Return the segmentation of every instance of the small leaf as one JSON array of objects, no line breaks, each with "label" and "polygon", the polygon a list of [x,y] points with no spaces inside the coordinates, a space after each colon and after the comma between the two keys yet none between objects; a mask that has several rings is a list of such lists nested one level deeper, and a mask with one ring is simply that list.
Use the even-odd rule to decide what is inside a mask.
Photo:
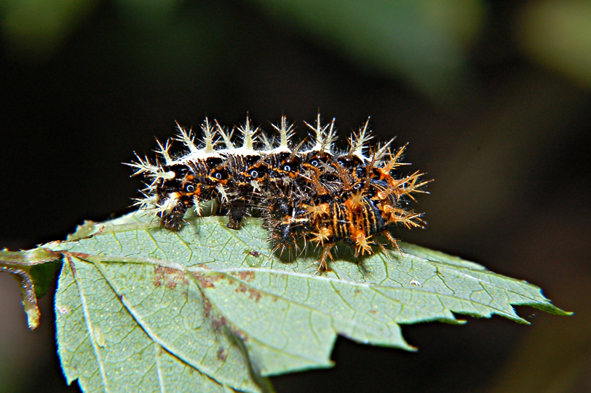
[{"label": "small leaf", "polygon": [[535,285],[489,272],[482,266],[437,252],[402,243],[402,251],[380,252],[359,261],[353,258],[346,246],[330,265],[331,271],[316,276],[314,251],[291,262],[282,261],[270,251],[260,219],[250,219],[241,231],[228,229],[224,217],[192,218],[179,233],[159,228],[158,222],[138,212],[114,220],[82,227],[84,234],[74,234],[71,241],[45,244],[44,248],[62,252],[64,261],[56,299],[57,331],[59,354],[68,383],[78,379],[83,391],[125,391],[132,385],[142,390],[197,391],[219,391],[230,389],[252,392],[269,391],[273,387],[262,377],[305,369],[331,367],[330,355],[337,333],[361,343],[412,349],[401,336],[400,325],[428,321],[459,323],[453,313],[484,317],[497,314],[521,323],[528,323],[515,313],[512,305],[527,305],[559,315],[569,314],[552,305]]},{"label": "small leaf", "polygon": [[27,317],[29,329],[33,330],[39,325],[40,313],[37,303],[37,297],[41,297],[47,290],[56,271],[59,267],[58,261],[61,259],[61,253],[42,248],[38,248],[32,250],[13,252],[5,250],[0,251],[0,272],[12,273],[20,284],[23,298],[23,304]]},{"label": "small leaf", "polygon": [[37,298],[41,298],[45,295],[52,283],[55,277],[56,272],[60,269],[61,265],[58,260],[51,262],[45,263],[38,265],[32,266],[29,272],[31,276],[34,283],[34,287],[35,293]]}]

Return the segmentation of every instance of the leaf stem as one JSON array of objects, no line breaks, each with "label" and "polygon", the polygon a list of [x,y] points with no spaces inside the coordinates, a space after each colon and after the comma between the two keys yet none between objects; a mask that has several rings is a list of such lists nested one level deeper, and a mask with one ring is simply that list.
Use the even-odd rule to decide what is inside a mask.
[{"label": "leaf stem", "polygon": [[23,305],[27,315],[28,327],[32,330],[39,326],[40,312],[37,303],[34,281],[30,271],[32,267],[61,259],[62,253],[44,248],[38,248],[36,249],[16,252],[10,251],[0,251],[0,272],[13,274],[20,284],[23,298]]}]

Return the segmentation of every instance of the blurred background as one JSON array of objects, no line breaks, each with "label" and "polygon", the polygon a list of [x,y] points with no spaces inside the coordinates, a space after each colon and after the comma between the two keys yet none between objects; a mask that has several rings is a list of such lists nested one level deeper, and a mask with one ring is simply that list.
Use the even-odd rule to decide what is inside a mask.
[{"label": "blurred background", "polygon": [[[526,307],[518,310],[533,325],[525,326],[495,317],[490,320],[469,319],[464,327],[433,323],[403,327],[408,342],[420,348],[418,353],[358,345],[342,338],[336,343],[334,369],[299,373],[272,378],[278,392],[320,391],[473,392],[591,392],[591,211],[591,1],[399,0],[0,0],[0,190],[0,246],[13,250],[63,238],[85,219],[102,220],[128,212],[130,203],[141,184],[121,162],[130,162],[133,152],[152,154],[156,136],[162,140],[174,134],[174,121],[197,128],[206,115],[228,125],[243,122],[247,113],[266,130],[284,114],[297,125],[300,136],[307,134],[302,120],[313,121],[319,110],[326,121],[336,117],[342,141],[369,116],[378,140],[396,138],[396,146],[410,142],[406,160],[435,180],[414,207],[426,213],[427,229],[394,231],[398,238],[485,264],[489,269],[539,285],[558,307],[575,312],[573,317],[550,316]],[[28,332],[17,283],[9,275],[0,275],[0,392],[77,392],[78,386],[67,387],[59,368],[55,345],[51,294],[43,297],[41,328]]]}]

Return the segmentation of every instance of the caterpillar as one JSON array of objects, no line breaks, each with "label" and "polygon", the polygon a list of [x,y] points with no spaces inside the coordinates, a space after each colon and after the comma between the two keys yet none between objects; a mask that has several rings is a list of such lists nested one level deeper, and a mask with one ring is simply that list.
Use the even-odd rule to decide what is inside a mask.
[{"label": "caterpillar", "polygon": [[[273,252],[282,252],[287,248],[304,248],[309,244],[322,248],[317,271],[328,271],[333,248],[341,241],[352,246],[356,256],[373,253],[372,244],[386,250],[377,237],[384,235],[389,242],[400,251],[398,244],[389,232],[389,228],[400,223],[408,228],[424,226],[421,214],[405,208],[416,193],[425,193],[424,187],[429,181],[422,180],[423,174],[418,171],[401,177],[396,170],[407,163],[400,162],[406,146],[393,150],[391,141],[371,147],[367,144],[373,137],[369,129],[369,120],[348,138],[349,149],[340,150],[333,147],[336,140],[335,120],[323,125],[319,114],[314,125],[304,123],[311,131],[309,138],[297,144],[293,144],[294,128],[283,115],[279,125],[272,125],[277,135],[273,138],[254,126],[248,116],[244,125],[228,130],[215,121],[205,120],[201,126],[203,136],[198,145],[192,132],[178,125],[178,135],[164,144],[158,141],[157,157],[154,161],[136,155],[137,161],[128,164],[134,169],[133,175],[144,175],[145,186],[135,204],[158,218],[165,229],[180,231],[185,213],[193,207],[200,215],[202,203],[215,199],[220,207],[219,212],[228,216],[228,227],[239,231],[245,216],[258,212],[263,220],[263,227],[267,229]],[[170,149],[175,140],[185,145],[185,151],[172,156]],[[238,131],[242,145],[236,146],[234,135]]]}]

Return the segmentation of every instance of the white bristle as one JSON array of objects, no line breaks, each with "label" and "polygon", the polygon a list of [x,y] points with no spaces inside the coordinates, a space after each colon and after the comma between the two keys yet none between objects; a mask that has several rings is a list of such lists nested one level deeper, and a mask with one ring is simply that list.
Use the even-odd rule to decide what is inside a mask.
[{"label": "white bristle", "polygon": [[315,127],[306,122],[303,122],[315,133],[313,145],[304,153],[308,153],[312,151],[319,151],[327,153],[332,154],[333,144],[337,138],[336,134],[336,130],[334,128],[335,121],[334,117],[328,125],[322,126],[320,114],[318,114]]},{"label": "white bristle", "polygon": [[235,150],[235,147],[232,141],[233,131],[229,133],[216,121],[216,126],[217,130],[222,137],[226,146],[226,150]]},{"label": "white bristle", "polygon": [[281,122],[279,127],[273,124],[272,123],[272,127],[280,133],[280,142],[279,146],[274,151],[275,153],[280,152],[291,152],[289,147],[290,141],[295,133],[292,125],[288,124],[286,116],[281,116]]},{"label": "white bristle", "polygon": [[364,150],[368,141],[370,141],[373,137],[371,134],[371,130],[368,130],[369,124],[369,117],[363,127],[362,126],[356,134],[355,131],[349,139],[350,147],[349,154],[354,155],[365,161],[367,158],[364,154]]},{"label": "white bristle", "polygon": [[169,138],[165,143],[163,147],[162,143],[157,139],[156,140],[158,144],[159,148],[156,152],[156,153],[161,155],[165,160],[165,165],[170,165],[173,161],[168,152],[171,146],[170,147],[170,142]]},{"label": "white bristle", "polygon": [[198,150],[197,146],[194,143],[194,136],[192,135],[192,131],[190,128],[189,131],[188,131],[182,127],[181,127],[179,123],[177,121],[177,128],[179,132],[179,133],[178,137],[174,139],[181,142],[189,149],[190,153],[196,153]]}]

